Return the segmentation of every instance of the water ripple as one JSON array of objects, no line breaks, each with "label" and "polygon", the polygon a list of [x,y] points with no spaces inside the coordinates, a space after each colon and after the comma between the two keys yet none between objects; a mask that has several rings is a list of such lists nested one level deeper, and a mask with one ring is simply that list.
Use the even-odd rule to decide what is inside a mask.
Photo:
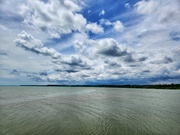
[{"label": "water ripple", "polygon": [[[172,91],[154,91],[140,90],[108,89],[102,88],[98,89],[90,88],[80,88],[76,89],[70,88],[68,90],[60,89],[49,89],[48,91],[41,88],[31,89],[30,92],[26,92],[18,93],[19,89],[14,89],[14,96],[7,92],[12,92],[12,88],[6,88],[6,91],[0,90],[1,97],[0,102],[0,134],[5,135],[92,135],[140,135],[171,135],[179,135],[180,131],[180,115],[179,111],[180,107],[180,98],[180,92]],[[171,101],[176,98],[176,102]]]}]

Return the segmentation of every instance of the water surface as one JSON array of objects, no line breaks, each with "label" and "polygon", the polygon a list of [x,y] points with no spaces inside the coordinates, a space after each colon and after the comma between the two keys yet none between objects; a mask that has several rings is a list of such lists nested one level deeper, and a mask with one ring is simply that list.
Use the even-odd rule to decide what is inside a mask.
[{"label": "water surface", "polygon": [[180,135],[180,90],[159,90],[112,88],[96,88],[80,87],[82,88],[74,87],[4,87],[0,86],[0,135]]}]

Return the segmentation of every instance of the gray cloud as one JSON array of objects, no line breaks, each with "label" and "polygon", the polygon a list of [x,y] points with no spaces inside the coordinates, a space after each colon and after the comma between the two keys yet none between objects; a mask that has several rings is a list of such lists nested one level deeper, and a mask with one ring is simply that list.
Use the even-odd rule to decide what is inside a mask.
[{"label": "gray cloud", "polygon": [[0,50],[0,55],[3,56],[7,56],[8,54],[6,51]]},{"label": "gray cloud", "polygon": [[120,58],[125,62],[127,63],[142,62],[146,61],[148,57],[144,54],[141,54],[134,51],[132,51],[126,47],[125,46],[125,45],[119,43],[115,40],[111,38],[105,38],[107,39],[102,39],[95,43],[99,45],[97,45],[97,54],[103,55],[104,56],[108,56],[116,58]]},{"label": "gray cloud", "polygon": [[176,69],[179,70],[180,68],[180,54],[179,56],[180,52],[180,47],[177,47],[173,52],[173,58]]},{"label": "gray cloud", "polygon": [[173,62],[173,59],[169,57],[165,56],[163,60],[163,63],[168,64]]},{"label": "gray cloud", "polygon": [[62,56],[61,60],[57,60],[53,61],[55,64],[54,70],[57,72],[63,73],[67,74],[65,73],[73,74],[71,73],[75,74],[73,73],[81,74],[81,72],[84,72],[90,70],[88,71],[92,70],[92,66],[91,66],[88,64],[87,63],[85,59],[80,57],[81,56],[76,55],[72,55],[72,56],[65,57],[64,55],[64,57]]},{"label": "gray cloud", "polygon": [[57,72],[61,72],[64,73],[62,72],[67,73],[74,73],[79,72],[79,69],[78,71],[76,67],[76,69],[72,67],[68,66],[70,67],[64,66],[63,68],[59,68],[57,67],[53,69]]},{"label": "gray cloud", "polygon": [[47,76],[49,74],[46,72],[40,72],[39,74],[42,76]]},{"label": "gray cloud", "polygon": [[19,75],[20,73],[17,69],[13,69],[11,72],[11,74],[15,75]]},{"label": "gray cloud", "polygon": [[126,48],[121,48],[121,46],[116,40],[109,38],[111,39],[106,38],[108,39],[103,39],[98,42],[99,45],[97,53],[107,56],[115,57],[119,57],[124,56],[130,54],[128,53]]},{"label": "gray cloud", "polygon": [[155,64],[169,64],[173,62],[174,61],[171,57],[165,56],[161,59],[159,60],[154,60],[150,63]]},{"label": "gray cloud", "polygon": [[133,57],[132,55],[127,55],[124,59],[125,62],[131,63],[136,61]]},{"label": "gray cloud", "polygon": [[81,58],[73,56],[70,56],[70,57],[63,60],[62,63],[64,63],[70,66],[76,66],[83,67],[87,65]]},{"label": "gray cloud", "polygon": [[137,60],[141,62],[147,60],[148,59],[147,56],[144,56],[140,58]]},{"label": "gray cloud", "polygon": [[121,67],[121,65],[119,63],[112,60],[107,60],[103,61],[106,62],[104,63],[108,65],[108,67],[113,68]]},{"label": "gray cloud", "polygon": [[144,73],[150,73],[151,71],[147,69],[142,71]]},{"label": "gray cloud", "polygon": [[180,41],[180,32],[176,32],[174,31],[169,34],[169,35],[172,40],[176,41]]},{"label": "gray cloud", "polygon": [[[126,56],[125,55],[124,61],[128,63],[139,62],[143,62],[147,60],[149,58],[146,56],[142,56],[142,53],[141,56],[138,56],[140,54],[137,53],[133,54],[132,52],[130,53]],[[137,55],[137,56],[136,56],[136,55]]]},{"label": "gray cloud", "polygon": [[68,70],[64,70],[69,73],[75,73],[79,71],[71,69],[70,69]]},{"label": "gray cloud", "polygon": [[22,47],[23,48],[29,51],[40,54],[50,56],[55,59],[59,58],[61,57],[60,53],[55,50],[56,49],[51,48],[43,47],[43,45],[41,41],[37,39],[35,39],[32,35],[27,33],[28,32],[22,31],[19,35],[18,33],[18,37],[15,41],[16,46]]}]

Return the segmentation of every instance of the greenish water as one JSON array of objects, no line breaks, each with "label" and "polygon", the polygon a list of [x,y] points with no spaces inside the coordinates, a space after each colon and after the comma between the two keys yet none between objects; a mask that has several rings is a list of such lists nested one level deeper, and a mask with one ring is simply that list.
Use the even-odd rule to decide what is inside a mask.
[{"label": "greenish water", "polygon": [[4,87],[0,86],[0,135],[180,135],[180,90],[157,90],[135,89],[109,88],[87,88],[83,87],[79,88],[77,87],[73,88],[63,87]]}]

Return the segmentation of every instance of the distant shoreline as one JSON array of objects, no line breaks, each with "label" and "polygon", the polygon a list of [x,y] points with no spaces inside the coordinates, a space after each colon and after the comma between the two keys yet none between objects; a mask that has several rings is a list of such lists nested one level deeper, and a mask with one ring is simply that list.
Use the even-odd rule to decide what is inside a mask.
[{"label": "distant shoreline", "polygon": [[37,86],[52,87],[100,87],[115,88],[139,88],[154,89],[180,89],[180,84],[165,84],[149,85],[59,85],[53,84],[49,84],[47,85],[19,85],[22,86]]}]

